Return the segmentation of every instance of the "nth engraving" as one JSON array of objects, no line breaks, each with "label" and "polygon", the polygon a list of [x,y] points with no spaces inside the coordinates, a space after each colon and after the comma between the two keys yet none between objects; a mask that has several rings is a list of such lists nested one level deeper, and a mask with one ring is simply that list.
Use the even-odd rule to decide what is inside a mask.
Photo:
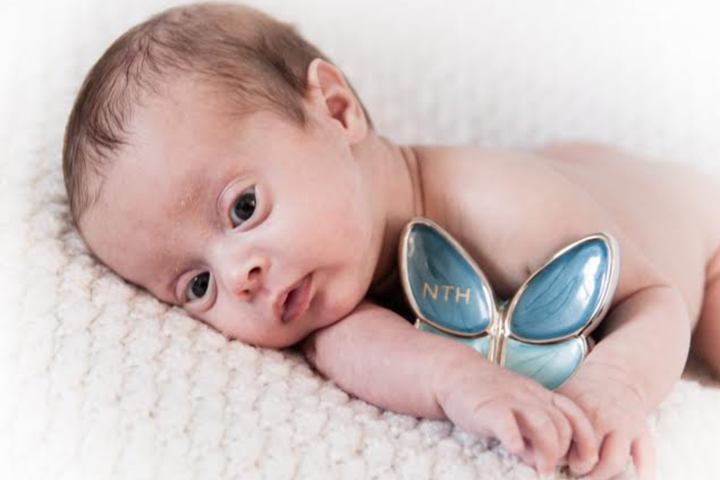
[{"label": "nth engraving", "polygon": [[468,303],[469,305],[471,288],[467,287],[464,291],[458,286],[454,285],[440,285],[436,284],[431,287],[428,283],[424,282],[422,293],[423,299],[427,298],[428,293],[432,298],[433,300],[437,301],[440,286],[444,289],[443,301],[447,302],[451,300],[450,293],[454,288],[455,291],[454,300],[457,304],[462,297],[467,305]]}]

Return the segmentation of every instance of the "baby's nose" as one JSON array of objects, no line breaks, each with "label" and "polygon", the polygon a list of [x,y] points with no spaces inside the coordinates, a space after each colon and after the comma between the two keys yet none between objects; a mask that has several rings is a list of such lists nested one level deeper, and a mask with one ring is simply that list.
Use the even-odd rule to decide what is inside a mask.
[{"label": "baby's nose", "polygon": [[267,269],[267,261],[262,258],[258,258],[251,261],[229,266],[226,272],[226,286],[230,293],[237,295],[243,298],[250,299],[254,297],[262,288]]}]

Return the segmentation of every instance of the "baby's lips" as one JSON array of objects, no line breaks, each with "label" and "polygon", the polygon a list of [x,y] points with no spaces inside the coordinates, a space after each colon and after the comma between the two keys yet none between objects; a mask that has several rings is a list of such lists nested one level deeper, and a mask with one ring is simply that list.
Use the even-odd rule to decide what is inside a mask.
[{"label": "baby's lips", "polygon": [[283,310],[281,320],[284,323],[292,321],[300,316],[308,307],[310,301],[312,276],[311,275],[307,275],[291,289],[283,305]]},{"label": "baby's lips", "polygon": [[[275,318],[284,323],[287,319],[282,318],[288,314],[287,309],[292,306],[297,306],[289,304],[294,302],[293,301],[297,302],[298,298],[289,298],[292,293],[299,287],[304,286],[309,290],[312,275],[309,274],[304,276],[299,280],[283,290],[276,296],[272,307]],[[294,292],[296,297],[298,292]],[[310,292],[302,292],[307,294]]]},{"label": "baby's lips", "polygon": [[281,321],[284,308],[284,304],[290,292],[294,286],[286,288],[276,295],[272,305],[272,312],[275,318],[279,321]]}]

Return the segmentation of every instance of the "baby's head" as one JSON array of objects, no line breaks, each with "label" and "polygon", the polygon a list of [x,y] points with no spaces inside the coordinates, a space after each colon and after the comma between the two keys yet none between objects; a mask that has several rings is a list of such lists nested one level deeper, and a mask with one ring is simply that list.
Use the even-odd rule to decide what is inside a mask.
[{"label": "baby's head", "polygon": [[163,301],[180,306],[228,336],[261,346],[280,347],[294,344],[313,331],[341,319],[360,302],[371,281],[382,241],[378,234],[379,208],[372,201],[372,187],[356,152],[376,137],[363,106],[339,70],[291,27],[248,7],[225,4],[198,4],[168,10],[129,30],[112,44],[89,73],[79,93],[67,126],[62,164],[73,220],[94,254],[126,280],[144,288]]}]

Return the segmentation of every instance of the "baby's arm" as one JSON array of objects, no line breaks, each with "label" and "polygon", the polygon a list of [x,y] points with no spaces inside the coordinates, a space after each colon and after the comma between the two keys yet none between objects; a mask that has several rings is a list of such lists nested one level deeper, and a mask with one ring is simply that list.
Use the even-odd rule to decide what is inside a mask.
[{"label": "baby's arm", "polygon": [[[404,319],[393,312],[368,302],[363,302],[347,317],[327,328],[317,331],[302,344],[309,361],[322,373],[336,382],[341,388],[377,406],[400,413],[429,418],[448,418],[465,431],[499,438],[508,450],[521,456],[529,463],[536,463],[541,473],[551,472],[558,460],[568,452],[572,439],[575,443],[568,457],[571,469],[580,475],[588,472],[598,459],[595,436],[588,420],[579,408],[563,395],[550,392],[536,382],[492,364],[468,346],[446,338],[417,330]],[[537,451],[537,462],[532,458]],[[530,444],[525,446],[523,436]]]},{"label": "baby's arm", "polygon": [[651,440],[645,424],[645,414],[654,410],[679,378],[686,361],[690,339],[690,324],[685,303],[678,290],[662,282],[639,289],[615,306],[603,326],[605,335],[588,357],[577,374],[558,390],[572,398],[591,416],[601,448],[600,461],[591,474],[593,479],[608,479],[623,469],[629,452],[633,458],[641,480],[653,478],[654,453]]},{"label": "baby's arm", "polygon": [[494,179],[499,188],[510,186],[517,197],[505,216],[499,216],[504,224],[483,225],[486,230],[513,231],[514,235],[506,237],[506,248],[527,258],[526,270],[531,273],[542,266],[551,254],[570,242],[597,231],[609,232],[615,236],[620,246],[620,274],[611,309],[600,327],[601,339],[576,374],[557,390],[575,401],[592,420],[600,447],[600,461],[590,475],[594,480],[607,480],[624,469],[628,457],[632,455],[640,480],[653,478],[653,448],[646,422],[646,414],[655,409],[680,376],[686,361],[690,338],[690,324],[686,307],[680,293],[635,243],[633,239],[598,202],[579,186],[541,162],[529,161],[520,162],[506,161],[502,170],[503,178]]},{"label": "baby's arm", "polygon": [[[588,371],[597,367],[606,370],[612,368],[625,375],[638,396],[642,401],[646,412],[651,413],[667,395],[680,377],[685,365],[689,349],[691,333],[687,309],[683,297],[677,289],[665,283],[660,282],[639,289],[614,307],[610,315],[605,321],[602,340],[588,357],[582,369]],[[573,383],[568,382],[568,387]]]}]

